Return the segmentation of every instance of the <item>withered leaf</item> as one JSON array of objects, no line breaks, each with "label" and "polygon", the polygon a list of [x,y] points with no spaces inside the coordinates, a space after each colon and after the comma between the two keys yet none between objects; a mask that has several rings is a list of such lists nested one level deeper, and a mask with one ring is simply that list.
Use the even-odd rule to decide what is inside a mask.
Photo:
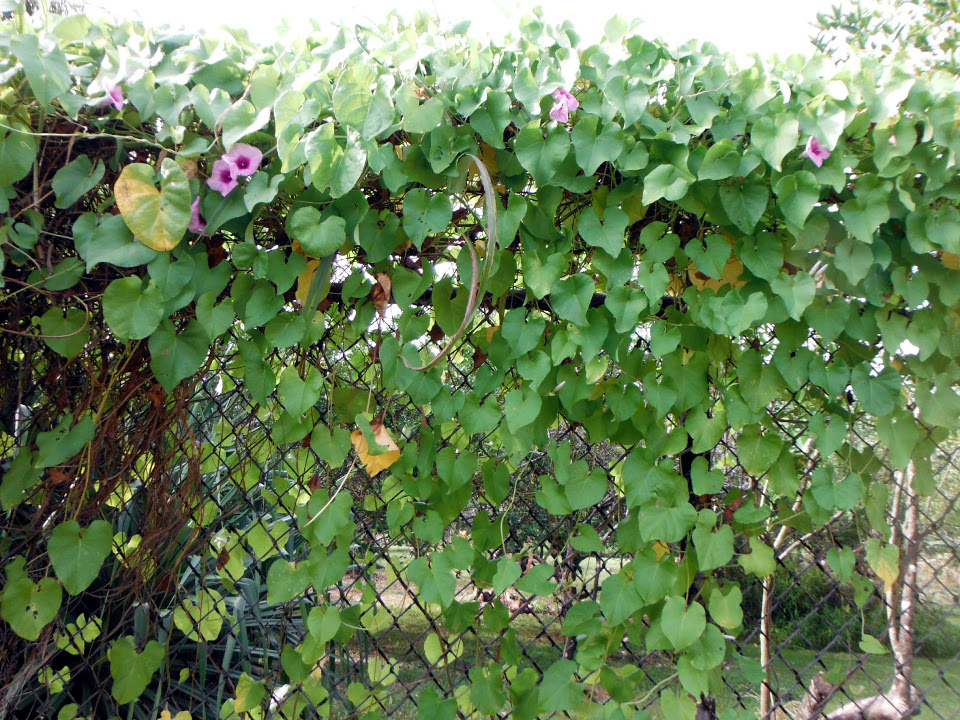
[{"label": "withered leaf", "polygon": [[401,451],[385,427],[381,422],[372,422],[371,425],[376,443],[389,449],[385,452],[377,455],[370,455],[368,444],[361,430],[357,429],[351,433],[351,441],[360,461],[370,476],[374,476],[393,465],[400,457]]}]

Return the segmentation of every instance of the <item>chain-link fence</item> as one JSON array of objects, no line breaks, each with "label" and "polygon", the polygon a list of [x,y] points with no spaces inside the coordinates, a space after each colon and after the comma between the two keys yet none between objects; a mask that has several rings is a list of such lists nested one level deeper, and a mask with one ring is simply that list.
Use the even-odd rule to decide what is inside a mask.
[{"label": "chain-link fence", "polygon": [[[0,717],[155,717],[166,710],[209,719],[251,712],[253,717],[453,717],[465,677],[477,682],[508,663],[535,682],[563,657],[589,668],[594,658],[610,658],[595,670],[645,678],[646,697],[614,698],[661,716],[656,692],[678,672],[672,656],[652,635],[606,637],[591,631],[603,582],[637,557],[637,542],[620,525],[628,510],[615,481],[636,438],[591,442],[591,429],[578,424],[555,426],[544,449],[533,449],[515,466],[489,437],[501,424],[501,383],[481,347],[469,343],[499,326],[497,312],[488,309],[443,373],[451,401],[431,408],[444,422],[441,436],[424,437],[423,409],[406,395],[380,392],[381,343],[399,331],[390,313],[371,319],[339,312],[336,283],[317,343],[281,362],[318,370],[326,380],[323,396],[300,425],[282,420],[273,403],[255,401],[255,351],[245,339],[219,345],[201,374],[168,399],[150,375],[142,348],[103,347],[102,367],[75,367],[26,336],[5,336],[19,348],[20,365],[4,367],[8,438],[46,431],[62,409],[97,412],[105,441],[95,445],[98,482],[86,487],[67,464],[50,471],[34,500],[7,513],[0,524],[6,556],[41,562],[51,518],[61,519],[66,497],[85,498],[74,518],[84,525],[104,511],[114,520],[114,558],[87,591],[64,600],[64,618],[31,643],[0,625]],[[797,498],[819,472],[857,472],[867,485],[864,502],[820,519],[798,499],[784,525],[765,531],[776,467],[759,476],[742,468],[735,435],[726,429],[713,449],[673,440],[670,427],[648,427],[643,443],[664,443],[684,477],[700,477],[690,502],[754,529],[775,554],[776,571],[763,580],[735,565],[697,576],[692,588],[737,579],[742,589],[742,621],[722,667],[723,693],[701,700],[700,712],[723,717],[809,717],[889,691],[905,660],[885,646],[889,634],[904,627],[912,640],[908,677],[921,718],[960,716],[960,547],[958,445],[952,436],[926,437],[933,463],[922,479],[889,463],[870,426],[809,413],[805,399],[812,390],[800,381],[788,396],[757,397],[803,466]],[[436,516],[426,513],[392,474],[369,475],[358,463],[345,430],[358,413],[373,412],[396,439],[437,449],[463,481]],[[122,709],[109,680],[128,659],[110,643],[132,635],[131,653],[148,653],[159,642],[168,658],[137,701]],[[614,479],[602,500],[591,507],[558,515],[549,495],[551,479],[564,472],[586,477],[599,467]],[[492,561],[505,555],[517,559],[522,576],[478,583],[457,559],[457,550],[471,544]],[[424,572],[428,550],[449,547],[455,600],[442,608],[434,576]],[[884,524],[900,553],[894,578],[880,578],[869,560]],[[606,701],[611,691],[594,684],[562,683],[556,691]],[[300,577],[310,539],[321,534],[331,550]],[[656,566],[684,573],[682,544],[654,546],[656,554],[676,558]],[[781,344],[761,328],[750,342],[766,363]],[[834,433],[835,452],[827,457],[810,439]],[[458,465],[455,450],[470,447],[480,464]],[[812,345],[814,362],[829,365],[829,351]],[[467,393],[479,390],[487,399],[466,409]],[[623,398],[623,417],[632,415],[634,398]],[[641,327],[636,342],[644,347],[650,335]],[[904,539],[912,512],[917,532]],[[445,342],[435,327],[430,340]]]}]

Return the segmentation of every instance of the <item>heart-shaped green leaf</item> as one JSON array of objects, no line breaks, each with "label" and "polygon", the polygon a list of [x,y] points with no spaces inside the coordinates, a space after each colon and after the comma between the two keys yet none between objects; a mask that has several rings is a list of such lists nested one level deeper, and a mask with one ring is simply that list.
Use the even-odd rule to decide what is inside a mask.
[{"label": "heart-shaped green leaf", "polygon": [[0,128],[0,185],[7,186],[11,185],[25,176],[30,172],[37,155],[37,147],[36,140],[26,126],[19,122],[8,120],[10,127]]},{"label": "heart-shaped green leaf", "polygon": [[869,654],[886,654],[887,650],[877,638],[869,634],[864,633],[863,637],[859,644],[860,649]]},{"label": "heart-shaped green leaf", "polygon": [[97,520],[84,530],[75,520],[69,520],[58,525],[53,531],[48,542],[48,552],[55,572],[70,595],[76,595],[88,588],[99,573],[103,562],[109,555],[113,540],[113,529],[109,522]]},{"label": "heart-shaped green leaf", "polygon": [[754,424],[744,429],[738,439],[739,460],[747,471],[753,475],[761,475],[770,467],[780,454],[783,443],[779,437],[771,433],[761,434],[759,427]]},{"label": "heart-shaped green leaf", "polygon": [[164,647],[155,641],[149,641],[142,653],[137,653],[133,638],[128,636],[119,639],[113,643],[108,653],[111,675],[113,679],[112,696],[121,704],[129,703],[138,698],[146,688],[164,658]]},{"label": "heart-shaped green leaf", "polygon": [[80,309],[72,308],[65,311],[57,307],[52,307],[40,319],[40,327],[44,342],[54,351],[67,358],[75,357],[82,351],[89,338],[89,330],[86,313]]},{"label": "heart-shaped green leaf", "polygon": [[172,391],[181,380],[191,376],[199,369],[206,357],[209,350],[209,340],[206,332],[196,319],[190,322],[182,333],[177,334],[173,324],[168,320],[164,320],[149,339],[149,347],[151,355],[150,365],[155,375],[165,390]]},{"label": "heart-shaped green leaf", "polygon": [[428,236],[439,233],[445,229],[452,219],[452,209],[449,197],[442,193],[432,194],[421,188],[410,191],[405,195],[403,205],[403,228],[412,242],[419,248]]},{"label": "heart-shaped green leaf", "polygon": [[698,603],[694,602],[688,606],[684,598],[677,596],[672,596],[666,602],[662,610],[661,619],[662,630],[675,649],[682,649],[691,645],[699,639],[706,627],[705,612],[703,606]]},{"label": "heart-shaped green leaf", "polygon": [[508,426],[511,432],[516,432],[535,421],[542,407],[542,399],[539,394],[528,388],[523,390],[519,389],[510,391],[504,399],[504,412]]},{"label": "heart-shaped green leaf", "polygon": [[299,241],[304,252],[310,256],[320,258],[328,256],[337,251],[346,239],[346,222],[343,217],[333,216],[323,219],[319,211],[312,207],[304,207],[297,210],[289,217],[286,228],[289,235]]},{"label": "heart-shaped green leaf", "polygon": [[245,713],[258,707],[265,693],[265,689],[262,682],[257,682],[244,672],[238,681],[236,691],[236,699],[234,703],[234,711]]},{"label": "heart-shaped green leaf", "polygon": [[581,213],[579,219],[578,232],[588,244],[602,249],[615,258],[625,246],[625,232],[629,222],[629,216],[617,207],[607,208],[602,223],[594,207],[590,206]]},{"label": "heart-shaped green leaf", "polygon": [[85,155],[81,155],[74,160],[60,169],[53,178],[52,185],[57,197],[55,207],[62,209],[70,207],[81,197],[98,185],[105,172],[105,165],[98,161],[94,163]]},{"label": "heart-shaped green leaf", "polygon": [[142,339],[151,335],[158,327],[165,314],[165,306],[163,294],[155,282],[151,280],[145,284],[137,275],[113,280],[105,291],[102,298],[104,318],[115,335],[122,339]]},{"label": "heart-shaped green leaf", "polygon": [[774,119],[766,116],[759,119],[753,126],[750,137],[752,145],[758,149],[765,160],[778,171],[781,169],[781,162],[784,156],[797,145],[800,128],[799,121],[783,113]]},{"label": "heart-shaped green leaf", "polygon": [[730,525],[723,524],[716,532],[712,531],[713,523],[708,523],[697,527],[692,534],[697,552],[699,571],[706,572],[721,567],[731,560],[734,553],[734,535]]},{"label": "heart-shaped green leaf", "polygon": [[213,641],[219,636],[226,614],[226,607],[220,594],[210,589],[202,589],[197,593],[196,601],[188,598],[183,600],[180,607],[175,608],[173,615],[173,620],[176,627],[188,637],[194,640],[201,639],[205,641]]},{"label": "heart-shaped green leaf", "polygon": [[776,561],[773,550],[758,538],[750,538],[749,543],[751,551],[749,554],[742,555],[738,558],[738,562],[747,573],[755,575],[759,577],[765,577],[771,575],[776,569]]},{"label": "heart-shaped green leaf", "polygon": [[270,605],[286,602],[295,598],[305,590],[310,582],[309,565],[304,563],[295,566],[291,563],[279,558],[271,565],[266,577],[267,591],[267,601]]},{"label": "heart-shaped green leaf", "polygon": [[741,607],[742,597],[742,592],[738,586],[733,585],[725,595],[720,588],[714,589],[709,598],[708,606],[712,619],[721,626],[731,630],[740,626],[743,621],[743,612]]},{"label": "heart-shaped green leaf", "polygon": [[643,601],[635,585],[627,581],[621,574],[610,576],[602,582],[602,591],[600,595],[600,604],[607,619],[611,624],[616,625],[624,622],[642,609]]},{"label": "heart-shaped green leaf", "polygon": [[44,627],[54,619],[61,605],[62,593],[60,586],[53,578],[45,578],[35,583],[25,576],[6,584],[0,597],[0,615],[20,637],[30,641],[36,641]]},{"label": "heart-shaped green leaf", "polygon": [[556,312],[561,318],[582,326],[587,324],[586,312],[590,307],[595,287],[591,277],[584,274],[576,274],[553,283],[550,294],[550,302]]},{"label": "heart-shaped green leaf", "polygon": [[377,73],[375,69],[367,65],[356,63],[348,65],[338,79],[333,95],[333,109],[338,120],[344,125],[355,128],[366,141],[373,138],[392,124],[395,113],[393,104],[388,93],[377,84]]},{"label": "heart-shaped green leaf", "polygon": [[545,185],[555,176],[570,149],[570,139],[566,131],[555,127],[548,131],[545,138],[537,120],[525,125],[516,138],[514,149],[517,158],[538,185]]},{"label": "heart-shaped green leaf", "polygon": [[741,182],[735,182],[728,185],[721,185],[718,191],[723,209],[736,226],[745,233],[751,234],[762,216],[769,201],[769,193],[767,184],[755,178]]},{"label": "heart-shaped green leaf", "polygon": [[39,468],[53,467],[62,464],[79,453],[94,437],[94,425],[93,418],[88,414],[83,416],[77,423],[73,425],[73,415],[68,413],[62,419],[56,428],[50,431],[40,433],[37,438],[38,453],[34,461],[34,467]]},{"label": "heart-shaped green leaf", "polygon": [[333,606],[315,607],[310,611],[307,622],[308,631],[318,642],[325,643],[334,638],[341,625],[341,619],[339,609]]},{"label": "heart-shaped green leaf", "polygon": [[344,428],[329,428],[322,424],[317,424],[311,436],[311,447],[321,459],[332,467],[338,467],[342,465],[351,447],[350,432]]},{"label": "heart-shaped green leaf", "polygon": [[315,367],[310,368],[305,379],[301,379],[299,372],[295,367],[289,366],[281,372],[277,388],[279,402],[291,415],[298,416],[302,415],[315,405],[319,399],[323,384],[323,377]]},{"label": "heart-shaped green leaf", "polygon": [[798,227],[802,227],[807,217],[819,199],[820,187],[814,175],[807,171],[800,171],[792,175],[783,176],[776,184],[777,204],[786,219]]}]

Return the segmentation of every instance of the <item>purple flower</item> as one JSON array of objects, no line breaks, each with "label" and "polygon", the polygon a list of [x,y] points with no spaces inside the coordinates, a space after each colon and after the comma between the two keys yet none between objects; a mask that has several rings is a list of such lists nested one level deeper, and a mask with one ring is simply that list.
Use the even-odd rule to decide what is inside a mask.
[{"label": "purple flower", "polygon": [[207,181],[208,186],[212,189],[219,192],[224,196],[228,195],[232,190],[238,186],[237,178],[238,174],[238,170],[235,165],[222,158],[214,162],[212,173],[210,177]]},{"label": "purple flower", "polygon": [[112,84],[105,87],[106,95],[100,102],[100,106],[106,107],[104,106],[112,105],[118,111],[122,110],[125,100],[122,90],[117,84]]},{"label": "purple flower", "polygon": [[222,160],[231,164],[236,168],[237,175],[244,177],[252,175],[258,170],[264,154],[257,148],[247,144],[241,143],[236,143],[229,152],[222,156]]},{"label": "purple flower", "polygon": [[569,113],[578,109],[580,103],[571,93],[559,87],[552,95],[556,102],[552,109],[550,110],[549,115],[552,120],[562,123],[567,123],[569,120]]},{"label": "purple flower", "polygon": [[191,218],[188,230],[191,232],[199,235],[203,233],[206,227],[206,223],[201,215],[199,206],[200,200],[199,196],[193,200],[191,207]]},{"label": "purple flower", "polygon": [[824,161],[828,159],[831,154],[814,136],[810,136],[807,141],[806,145],[801,157],[809,158],[817,167],[821,167]]}]

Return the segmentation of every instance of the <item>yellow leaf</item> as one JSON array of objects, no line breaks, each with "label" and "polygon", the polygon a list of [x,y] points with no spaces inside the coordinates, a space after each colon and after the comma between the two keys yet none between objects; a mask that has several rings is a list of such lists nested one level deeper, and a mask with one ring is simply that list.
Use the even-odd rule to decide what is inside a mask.
[{"label": "yellow leaf", "polygon": [[387,451],[377,455],[370,455],[367,440],[359,429],[351,432],[351,441],[360,461],[370,476],[374,476],[393,465],[400,457],[401,451],[383,424],[379,422],[370,423],[377,444],[386,447]]},{"label": "yellow leaf", "polygon": [[717,291],[724,286],[729,284],[736,288],[744,286],[746,281],[739,280],[744,268],[742,263],[737,257],[730,257],[724,266],[722,276],[719,280],[708,277],[699,272],[694,264],[690,263],[688,269],[688,276],[692,284],[699,290],[707,289]]},{"label": "yellow leaf", "polygon": [[189,712],[185,711],[181,711],[174,716],[172,716],[169,710],[163,710],[160,715],[159,720],[192,720],[192,717]]},{"label": "yellow leaf", "polygon": [[320,260],[308,260],[304,272],[299,275],[297,283],[296,298],[303,307],[306,304],[316,271],[320,264]]},{"label": "yellow leaf", "polygon": [[497,160],[497,150],[485,142],[480,144],[480,158],[491,176],[496,175],[499,171]]},{"label": "yellow leaf", "polygon": [[871,539],[866,546],[866,554],[868,563],[870,567],[884,583],[887,588],[897,582],[900,573],[899,558],[899,549],[896,545],[888,544],[882,546],[876,539]]},{"label": "yellow leaf", "polygon": [[621,209],[627,213],[629,219],[628,222],[631,225],[643,219],[646,215],[648,206],[642,203],[642,192],[638,192],[626,198],[621,201]]},{"label": "yellow leaf", "polygon": [[186,173],[176,162],[168,158],[162,162],[160,172],[161,188],[157,188],[155,182],[155,171],[152,166],[142,163],[129,164],[123,168],[114,186],[116,202],[125,223],[132,233],[146,246],[159,252],[169,251],[178,245],[187,229],[191,218],[190,204],[192,198]]},{"label": "yellow leaf", "polygon": [[[491,146],[485,143],[480,143],[480,158],[492,178],[497,178],[499,171],[497,160],[497,150]],[[479,172],[474,165],[471,165],[470,176],[471,180],[479,181],[480,177]],[[499,193],[506,193],[507,189],[498,180],[494,185],[495,191]]]},{"label": "yellow leaf", "polygon": [[653,546],[656,556],[658,561],[670,553],[670,549],[668,545],[667,545],[661,541],[656,541]]},{"label": "yellow leaf", "polygon": [[942,252],[942,262],[947,268],[955,270],[960,270],[960,255],[948,252]]},{"label": "yellow leaf", "polygon": [[601,221],[604,217],[604,213],[607,206],[607,198],[609,194],[609,187],[605,185],[601,185],[591,193],[591,204]]}]

